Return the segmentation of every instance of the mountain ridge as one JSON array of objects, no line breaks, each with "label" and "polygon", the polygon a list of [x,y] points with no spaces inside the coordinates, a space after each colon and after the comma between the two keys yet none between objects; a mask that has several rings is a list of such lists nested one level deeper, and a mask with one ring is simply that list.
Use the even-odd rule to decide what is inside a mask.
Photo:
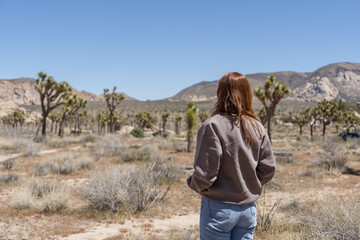
[{"label": "mountain ridge", "polygon": [[[39,96],[34,87],[36,81],[34,78],[30,78],[22,77],[24,78],[8,79],[0,79],[0,101],[7,103],[11,102],[20,105],[36,105],[40,104],[40,100]],[[104,101],[104,98],[102,94],[99,95],[85,91],[84,90],[80,91],[70,86],[72,90],[72,92],[76,94],[80,97],[86,99],[90,101]],[[125,97],[124,101],[139,101],[136,99],[131,97],[124,93],[122,93]]]},{"label": "mountain ridge", "polygon": [[[325,98],[328,99],[340,97],[346,100],[356,101],[360,101],[360,63],[341,62],[339,63],[333,63],[321,67],[312,72],[281,71],[265,73],[266,72],[247,74],[245,75],[249,81],[252,88],[256,86],[263,86],[266,79],[270,74],[275,74],[277,80],[283,81],[286,86],[289,86],[292,91],[290,95],[286,97],[287,99],[305,102],[319,101]],[[165,99],[169,101],[210,101],[216,99],[216,92],[218,81],[219,80],[209,81],[205,81],[192,85],[182,90],[172,97]]]}]

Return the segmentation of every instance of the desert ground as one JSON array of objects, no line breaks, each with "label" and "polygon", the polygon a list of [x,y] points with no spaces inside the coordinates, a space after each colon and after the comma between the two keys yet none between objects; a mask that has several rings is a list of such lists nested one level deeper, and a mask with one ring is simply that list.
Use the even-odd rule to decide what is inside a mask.
[{"label": "desert ground", "polygon": [[[82,239],[86,240],[145,239],[199,239],[198,228],[200,205],[200,196],[193,192],[187,187],[186,180],[193,170],[194,152],[186,153],[186,132],[176,135],[172,132],[173,126],[169,122],[168,127],[170,133],[167,137],[153,136],[149,130],[144,138],[135,138],[125,129],[114,134],[101,135],[85,133],[75,137],[67,133],[63,139],[51,133],[46,138],[34,137],[33,129],[12,130],[2,126],[0,134],[0,239]],[[354,230],[359,222],[360,172],[360,141],[350,139],[346,142],[337,136],[335,127],[330,125],[326,138],[322,138],[320,125],[315,131],[314,138],[310,139],[308,127],[304,127],[304,134],[300,137],[297,125],[287,124],[273,124],[273,148],[278,152],[285,152],[291,155],[277,155],[277,169],[274,179],[266,185],[262,195],[257,202],[257,212],[258,224],[255,234],[255,239],[307,239],[311,236],[315,239],[357,239],[355,238],[333,238],[323,233],[327,225],[339,225],[337,232]]]}]

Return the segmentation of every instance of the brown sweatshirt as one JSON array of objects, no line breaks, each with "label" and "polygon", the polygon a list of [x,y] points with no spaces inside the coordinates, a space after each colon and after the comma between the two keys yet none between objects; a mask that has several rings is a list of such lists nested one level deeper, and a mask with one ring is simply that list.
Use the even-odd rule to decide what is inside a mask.
[{"label": "brown sweatshirt", "polygon": [[234,125],[232,117],[218,114],[206,120],[201,126],[198,131],[193,175],[186,180],[191,189],[205,197],[216,202],[238,205],[243,205],[251,203],[257,200],[261,194],[262,186],[271,180],[275,172],[276,164],[270,141],[262,124],[258,123],[261,135],[257,134],[255,130],[247,119],[246,126],[252,137],[253,142],[251,147],[247,143],[244,131],[240,128]]}]

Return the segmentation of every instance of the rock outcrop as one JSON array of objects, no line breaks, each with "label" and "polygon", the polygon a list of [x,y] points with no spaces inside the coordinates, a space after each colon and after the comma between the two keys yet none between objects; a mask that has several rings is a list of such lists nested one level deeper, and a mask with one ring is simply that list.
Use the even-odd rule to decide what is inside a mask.
[{"label": "rock outcrop", "polygon": [[[293,92],[286,98],[291,100],[311,102],[312,101],[319,101],[323,99],[342,98],[348,101],[360,101],[360,63],[337,63],[322,67],[311,73],[301,73],[290,71],[250,74],[246,75],[252,88],[256,86],[263,86],[265,79],[271,74],[275,74],[276,78],[284,82],[287,87],[288,85]],[[181,91],[173,97],[166,99],[170,101],[207,101],[216,99],[216,92],[218,81],[205,82],[205,81],[191,86]]]}]

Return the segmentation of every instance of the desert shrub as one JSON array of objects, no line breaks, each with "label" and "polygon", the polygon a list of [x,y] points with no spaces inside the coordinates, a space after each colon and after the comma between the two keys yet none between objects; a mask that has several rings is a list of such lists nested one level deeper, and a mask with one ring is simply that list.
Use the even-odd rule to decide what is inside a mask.
[{"label": "desert shrub", "polygon": [[15,160],[13,159],[8,159],[6,160],[1,163],[6,170],[11,170],[15,164]]},{"label": "desert shrub", "polygon": [[142,167],[140,170],[141,171],[135,170],[129,173],[126,183],[127,183],[125,187],[127,196],[126,200],[126,204],[134,211],[142,211],[151,208],[152,204],[163,199],[169,189],[171,185],[171,183],[168,187],[164,192],[159,190],[158,186],[161,180],[165,177],[162,166],[155,162],[150,165]]},{"label": "desert shrub", "polygon": [[276,160],[277,162],[288,163],[292,163],[294,162],[294,158],[292,153],[290,152],[286,152],[274,151],[274,156],[275,154]]},{"label": "desert shrub", "polygon": [[348,160],[348,156],[344,155],[344,150],[342,146],[333,141],[326,141],[322,146],[322,150],[319,151],[318,154],[317,162],[319,166],[324,168],[329,171],[335,169],[342,171],[345,169],[345,166]]},{"label": "desert shrub", "polygon": [[124,171],[120,171],[120,169],[109,169],[103,172],[98,172],[91,177],[89,181],[89,188],[86,192],[85,195],[95,209],[102,210],[108,210],[115,212],[119,210],[119,208],[123,206],[134,211],[142,211],[148,209],[154,202],[161,201],[164,197],[172,184],[170,184],[165,191],[161,191],[160,185],[160,181],[170,176],[165,176],[165,168],[156,162],[149,165],[131,169]]},{"label": "desert shrub", "polygon": [[331,239],[336,240],[344,239],[349,240],[356,240],[360,239],[360,204],[359,200],[352,199],[350,200],[346,200],[342,202],[337,204],[329,202],[324,202],[320,204],[320,206],[308,209],[300,214],[300,219],[305,226],[306,238],[308,239],[331,240]]},{"label": "desert shrub", "polygon": [[19,176],[14,174],[11,174],[7,176],[0,176],[0,183],[5,183],[5,184],[17,182],[19,181]]},{"label": "desert shrub", "polygon": [[85,195],[87,199],[91,202],[94,208],[100,210],[110,210],[116,212],[124,203],[126,194],[123,185],[126,185],[126,178],[124,174],[118,169],[108,169],[103,172],[97,172],[90,178],[89,182],[89,186],[90,186]]},{"label": "desert shrub", "polygon": [[107,135],[106,136],[99,138],[99,139],[96,143],[91,146],[92,153],[95,160],[99,160],[102,157],[111,157],[120,155],[124,148],[122,144],[121,139],[115,136],[111,136]]},{"label": "desert shrub", "polygon": [[48,139],[47,138],[46,136],[41,135],[37,135],[33,138],[33,142],[40,143],[46,143]]},{"label": "desert shrub", "polygon": [[22,148],[21,152],[23,155],[28,157],[33,156],[39,155],[40,151],[41,151],[41,147],[38,145],[32,142],[27,142],[26,146],[23,148]]},{"label": "desert shrub", "polygon": [[131,130],[130,134],[135,137],[138,138],[143,138],[144,136],[144,131],[142,129],[138,128],[135,128]]},{"label": "desert shrub", "polygon": [[281,206],[281,210],[288,211],[297,211],[303,209],[304,209],[302,205],[295,199],[292,199],[286,203],[285,204]]},{"label": "desert shrub", "polygon": [[302,173],[301,172],[301,176],[308,177],[314,177],[320,174],[319,173],[318,171],[314,171],[308,170],[306,171]]},{"label": "desert shrub", "polygon": [[83,143],[87,143],[91,142],[92,143],[96,142],[97,137],[95,135],[89,134],[85,136],[80,139],[80,142]]},{"label": "desert shrub", "polygon": [[269,182],[264,186],[266,189],[277,190],[281,190],[282,188],[282,187],[279,181],[275,179],[273,179],[273,180]]},{"label": "desert shrub", "polygon": [[168,132],[164,132],[163,134],[162,132],[162,137],[166,138],[169,137],[169,133]]},{"label": "desert shrub", "polygon": [[70,139],[66,138],[58,139],[57,137],[56,139],[52,139],[47,141],[47,145],[53,148],[64,148],[71,143]]},{"label": "desert shrub", "polygon": [[259,203],[262,201],[257,201],[256,204],[257,212],[256,216],[257,218],[257,222],[258,230],[264,231],[268,231],[271,228],[273,219],[276,214],[279,207],[282,199],[277,200],[277,201],[272,204],[270,204],[270,208],[268,207],[269,203],[267,202],[266,193],[266,186],[263,191],[263,194],[262,203]]},{"label": "desert shrub", "polygon": [[160,142],[156,145],[158,145],[158,149],[161,150],[165,150],[174,149],[174,145],[173,142],[170,142],[166,139],[162,139],[162,141],[158,141]]},{"label": "desert shrub", "polygon": [[68,155],[70,154],[64,154],[66,155],[61,155],[52,159],[46,160],[37,164],[35,170],[35,174],[38,175],[45,175],[50,173],[59,174],[70,174],[79,169],[93,169],[94,167],[94,162],[90,158],[86,156],[82,156],[82,157],[78,154]]},{"label": "desert shrub", "polygon": [[175,143],[173,144],[176,151],[177,152],[187,152],[187,145],[184,143],[173,142]]},{"label": "desert shrub", "polygon": [[26,139],[27,138],[15,138],[11,139],[7,139],[0,142],[0,150],[2,150],[14,152],[20,152],[25,148],[28,146],[31,141]]},{"label": "desert shrub", "polygon": [[27,183],[25,187],[16,193],[13,199],[11,204],[13,208],[20,210],[29,209],[34,209],[40,212],[56,212],[61,210],[67,207],[69,196],[68,191],[64,185],[60,183],[50,182],[39,179],[33,179]]},{"label": "desert shrub", "polygon": [[154,151],[147,147],[141,149],[133,148],[128,148],[123,151],[120,156],[121,161],[125,162],[140,161],[148,161],[152,159],[154,154],[155,154]]}]

